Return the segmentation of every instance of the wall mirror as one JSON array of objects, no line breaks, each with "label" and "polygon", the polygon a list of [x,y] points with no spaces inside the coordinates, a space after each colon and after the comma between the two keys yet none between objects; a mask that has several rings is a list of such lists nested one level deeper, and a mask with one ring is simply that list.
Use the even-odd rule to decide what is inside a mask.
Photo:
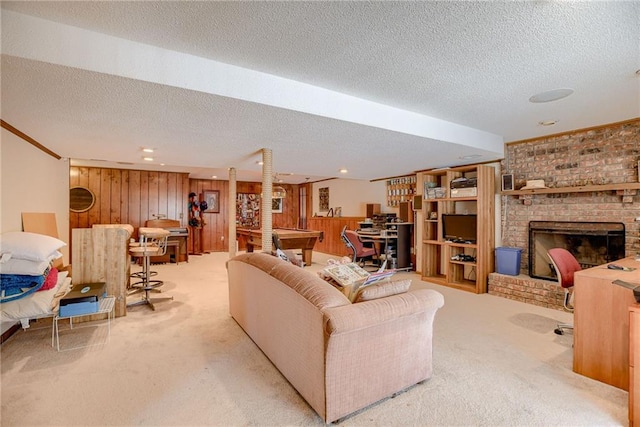
[{"label": "wall mirror", "polygon": [[70,189],[70,211],[79,213],[87,211],[92,208],[95,202],[95,197],[94,193],[90,190],[84,187],[74,187]]}]

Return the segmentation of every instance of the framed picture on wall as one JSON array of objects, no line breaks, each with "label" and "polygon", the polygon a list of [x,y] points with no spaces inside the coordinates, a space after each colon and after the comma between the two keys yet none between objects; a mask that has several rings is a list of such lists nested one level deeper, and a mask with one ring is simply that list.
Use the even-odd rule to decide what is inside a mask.
[{"label": "framed picture on wall", "polygon": [[322,211],[328,211],[329,209],[329,187],[325,187],[323,188],[319,188],[319,210]]},{"label": "framed picture on wall", "polygon": [[285,199],[279,198],[273,198],[272,201],[272,213],[282,213],[283,211],[283,200]]},{"label": "framed picture on wall", "polygon": [[207,205],[207,209],[203,211],[206,213],[219,213],[220,209],[219,194],[219,190],[205,190],[203,193],[203,199]]}]

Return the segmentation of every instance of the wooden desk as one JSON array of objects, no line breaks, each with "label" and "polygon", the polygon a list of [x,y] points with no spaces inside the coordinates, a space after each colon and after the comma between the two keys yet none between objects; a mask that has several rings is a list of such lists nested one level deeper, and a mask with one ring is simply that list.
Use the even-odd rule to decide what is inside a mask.
[{"label": "wooden desk", "polygon": [[633,271],[608,270],[607,264],[576,272],[574,278],[574,355],[573,370],[578,373],[625,390],[629,390],[629,307],[636,303],[632,290],[612,283],[617,278],[640,286],[640,261],[635,261],[634,256],[612,262],[627,267],[637,268]]},{"label": "wooden desk", "polygon": [[[311,230],[295,229],[279,228],[272,231],[277,234],[281,243],[281,249],[302,249],[302,256],[305,265],[311,265],[312,261],[312,251],[317,240],[323,241],[323,232]],[[254,248],[262,246],[262,233],[261,229],[237,228],[237,234],[238,240],[243,240],[246,246],[247,252],[253,252]]]},{"label": "wooden desk", "polygon": [[629,374],[629,426],[631,427],[640,425],[640,351],[638,347],[640,344],[640,304],[634,304],[629,308],[630,330],[630,352],[629,357],[630,361]]}]

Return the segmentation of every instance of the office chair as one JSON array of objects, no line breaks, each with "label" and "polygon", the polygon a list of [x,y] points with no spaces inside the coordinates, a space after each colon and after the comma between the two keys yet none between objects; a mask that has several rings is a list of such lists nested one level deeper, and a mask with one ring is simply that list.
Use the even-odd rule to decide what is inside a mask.
[{"label": "office chair", "polygon": [[370,259],[375,262],[379,262],[379,255],[375,244],[371,247],[365,247],[358,234],[352,230],[348,230],[346,226],[344,226],[341,233],[341,239],[349,249],[353,252],[353,257],[352,255],[353,262],[358,262],[364,267],[366,259]]},{"label": "office chair", "polygon": [[[581,266],[573,255],[567,250],[563,248],[553,248],[548,251],[548,255],[555,270],[558,279],[558,283],[564,290],[564,300],[563,305],[566,311],[574,312],[572,301],[573,299],[574,273],[581,270]],[[569,330],[573,330],[573,324],[559,323],[554,331],[557,335],[562,335],[565,329]]]}]

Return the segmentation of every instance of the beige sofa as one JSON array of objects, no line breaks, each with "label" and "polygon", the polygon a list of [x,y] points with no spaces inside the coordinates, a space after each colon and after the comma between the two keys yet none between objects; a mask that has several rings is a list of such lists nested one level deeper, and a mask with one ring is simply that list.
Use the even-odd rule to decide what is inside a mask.
[{"label": "beige sofa", "polygon": [[229,294],[230,314],[315,411],[328,423],[335,421],[432,376],[432,336],[435,313],[444,303],[443,295],[433,290],[417,290],[369,301],[352,304],[339,290],[310,272],[265,253],[246,253],[228,260]]}]

